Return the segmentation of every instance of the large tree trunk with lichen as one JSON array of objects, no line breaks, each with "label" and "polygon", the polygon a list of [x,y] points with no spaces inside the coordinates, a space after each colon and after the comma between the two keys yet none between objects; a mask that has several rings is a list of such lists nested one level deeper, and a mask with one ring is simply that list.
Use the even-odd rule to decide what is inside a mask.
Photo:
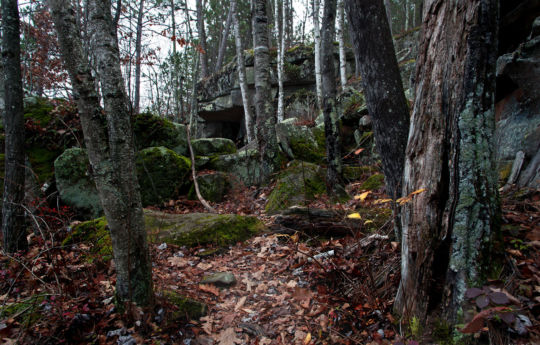
[{"label": "large tree trunk with lichen", "polygon": [[321,51],[322,73],[322,100],[325,130],[327,161],[327,192],[331,195],[335,195],[342,169],[341,158],[341,154],[339,144],[339,118],[336,103],[336,87],[334,59],[334,48],[333,41],[335,33],[336,5],[336,0],[325,0],[323,14],[321,33]]},{"label": "large tree trunk with lichen", "polygon": [[439,312],[451,323],[455,323],[468,286],[479,284],[489,264],[491,240],[496,230],[498,210],[493,138],[495,124],[494,113],[494,90],[497,44],[497,22],[498,2],[494,0],[478,0],[462,2],[457,7],[452,1],[430,0],[425,3],[424,18],[416,76],[417,84],[411,128],[406,156],[403,193],[407,194],[420,189],[426,191],[415,196],[402,210],[402,279],[395,307],[407,317],[416,317],[424,321],[431,312]]},{"label": "large tree trunk with lichen", "polygon": [[253,140],[255,136],[253,132],[253,118],[246,75],[246,71],[244,53],[241,36],[237,12],[237,4],[236,0],[231,0],[231,7],[236,50],[237,60],[237,67],[244,111],[244,119],[247,141],[249,143]]},{"label": "large tree trunk with lichen", "polygon": [[252,22],[254,49],[254,68],[255,90],[256,126],[256,134],[259,151],[261,158],[261,173],[260,182],[266,180],[277,167],[279,162],[278,149],[275,128],[276,120],[276,116],[273,104],[273,100],[270,79],[270,58],[268,44],[268,21],[266,4],[266,0],[253,0],[252,5]]},{"label": "large tree trunk with lichen", "polygon": [[20,56],[20,24],[17,0],[3,0],[1,5],[2,15],[2,62],[4,69],[4,79],[0,81],[5,86],[4,91],[5,110],[3,115],[4,119],[5,139],[5,166],[2,217],[3,250],[8,253],[13,253],[20,250],[26,250],[28,246],[25,228],[25,212],[23,207],[25,178],[25,156],[24,152],[25,138],[23,107],[23,99],[22,78]]},{"label": "large tree trunk with lichen", "polygon": [[132,301],[140,305],[147,305],[153,302],[153,294],[150,262],[138,183],[135,171],[133,141],[131,124],[127,98],[120,69],[119,56],[110,8],[110,0],[89,0],[89,24],[92,46],[95,53],[97,71],[100,76],[104,108],[101,108],[90,67],[82,47],[79,29],[76,25],[74,12],[69,0],[49,0],[64,62],[70,76],[78,106],[83,132],[94,179],[110,230],[117,276],[116,295],[120,303]]},{"label": "large tree trunk with lichen", "polygon": [[[406,144],[409,127],[409,108],[405,97],[397,61],[392,41],[390,28],[382,0],[346,0],[347,13],[351,27],[353,46],[360,59],[360,74],[362,78],[368,110],[373,122],[375,141],[382,160],[382,167],[385,177],[387,194],[394,200],[400,197],[401,193]],[[396,239],[400,239],[399,216],[399,211],[396,207],[394,211],[396,230]]]}]

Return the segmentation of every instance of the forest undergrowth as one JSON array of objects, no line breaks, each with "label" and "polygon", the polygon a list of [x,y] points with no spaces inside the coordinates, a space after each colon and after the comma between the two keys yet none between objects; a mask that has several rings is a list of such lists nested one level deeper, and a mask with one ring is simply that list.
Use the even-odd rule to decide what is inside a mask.
[{"label": "forest undergrowth", "polygon": [[[150,245],[156,302],[150,311],[127,305],[125,314],[119,313],[114,301],[114,264],[92,254],[92,243],[78,243],[66,246],[60,245],[72,226],[73,214],[68,207],[53,208],[37,203],[33,219],[35,231],[29,237],[32,245],[26,255],[0,256],[0,334],[1,344],[220,344],[224,345],[245,344],[420,344],[425,343],[452,344],[456,337],[442,326],[435,332],[425,334],[414,319],[408,322],[401,321],[391,312],[400,277],[400,247],[391,239],[393,226],[389,221],[374,231],[367,231],[363,224],[369,224],[370,219],[359,219],[360,226],[346,236],[331,238],[301,231],[291,231],[276,224],[275,218],[264,214],[265,201],[271,189],[239,188],[223,202],[213,205],[219,212],[258,215],[271,231],[224,249],[203,247],[185,248],[157,243]],[[538,328],[540,299],[539,247],[540,243],[540,192],[508,191],[502,197],[502,221],[505,261],[499,277],[488,282],[489,288],[503,293],[511,302],[496,306],[476,302],[472,314],[475,318],[466,327],[483,340],[494,334],[509,344],[531,344],[540,339]],[[376,210],[385,196],[378,190],[341,205],[332,205],[321,198],[307,206],[313,208],[333,208],[345,217],[359,208]],[[192,320],[167,298],[172,292],[203,302],[208,308],[207,314],[198,320]],[[174,213],[206,212],[199,202],[179,198],[158,207],[162,211]],[[199,283],[207,272],[226,272],[234,274],[237,284],[226,288]],[[348,187],[353,195],[362,195],[359,183]],[[509,321],[500,317],[503,311],[515,316]]]}]

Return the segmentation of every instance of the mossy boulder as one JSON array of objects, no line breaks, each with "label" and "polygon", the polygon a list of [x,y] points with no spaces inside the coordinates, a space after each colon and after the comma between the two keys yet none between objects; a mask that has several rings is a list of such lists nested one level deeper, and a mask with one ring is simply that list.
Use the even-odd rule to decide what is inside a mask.
[{"label": "mossy boulder", "polygon": [[[189,214],[170,214],[144,209],[144,215],[145,225],[149,240],[153,243],[165,243],[183,246],[211,245],[226,246],[249,238],[264,230],[264,224],[255,217],[230,214],[193,213]],[[97,260],[106,261],[112,259],[112,250],[110,236],[106,219],[102,217],[97,219],[80,223],[74,226],[70,235],[63,241],[63,245],[68,245],[80,243],[84,243],[91,246],[91,260]]]},{"label": "mossy boulder", "polygon": [[64,246],[82,243],[90,244],[91,245],[89,261],[93,261],[97,259],[99,261],[108,261],[113,258],[113,254],[111,240],[105,217],[102,217],[77,224],[71,229],[71,233],[66,237],[62,243]]},{"label": "mossy boulder", "polygon": [[136,161],[137,174],[141,190],[141,197],[143,206],[159,204],[170,199],[178,196],[182,188],[188,184],[189,180],[188,176],[191,170],[191,164],[190,160],[165,147],[153,147],[144,149],[137,154]]},{"label": "mossy boulder", "polygon": [[309,162],[318,163],[322,162],[325,156],[325,146],[320,146],[313,132],[306,126],[296,124],[296,118],[290,118],[276,125],[276,134],[278,142],[285,154],[291,159],[297,159]]},{"label": "mossy boulder", "polygon": [[302,205],[306,202],[312,201],[317,197],[325,193],[326,189],[325,180],[325,171],[319,166],[311,163],[299,161],[293,161],[288,168],[281,172],[274,188],[269,197],[265,208],[267,213],[274,213],[288,208],[294,205]]},{"label": "mossy boulder", "polygon": [[255,217],[249,216],[242,216],[234,214],[218,214],[202,213],[180,214],[168,214],[151,211],[145,211],[145,217],[147,229],[151,232],[151,240],[154,242],[164,242],[184,246],[190,246],[214,244],[220,246],[225,246],[247,239],[264,230],[264,224]]},{"label": "mossy boulder", "polygon": [[[219,202],[223,200],[223,198],[229,189],[230,187],[229,177],[227,174],[220,172],[215,172],[215,173],[198,176],[197,179],[198,184],[200,193],[206,200],[214,202]],[[197,198],[194,185],[191,185],[190,189],[188,193],[188,198],[192,200],[198,199]]]},{"label": "mossy boulder", "polygon": [[186,128],[184,125],[172,122],[168,120],[149,113],[142,113],[135,116],[133,124],[133,129],[135,137],[135,143],[139,151],[145,148],[163,146],[174,151],[176,153],[184,156],[188,155],[187,137]]},{"label": "mossy boulder", "polygon": [[384,185],[384,175],[382,174],[375,174],[371,176],[365,181],[360,185],[360,189],[365,190],[374,190],[378,189]]},{"label": "mossy boulder", "polygon": [[210,161],[209,166],[211,169],[224,172],[230,175],[232,179],[231,183],[241,183],[248,186],[257,184],[260,180],[260,171],[259,154],[257,150],[249,149],[226,155],[220,155],[215,157]]},{"label": "mossy boulder", "polygon": [[192,320],[197,320],[206,315],[208,311],[208,307],[203,303],[180,294],[175,291],[171,290],[164,290],[163,293],[163,297],[170,303],[174,306],[174,310],[171,311],[170,320],[183,320],[187,321]]},{"label": "mossy boulder", "polygon": [[211,156],[227,154],[231,154],[237,152],[236,147],[233,141],[229,139],[225,138],[202,138],[198,139],[192,140],[192,145],[195,155],[200,156]]},{"label": "mossy boulder", "polygon": [[70,148],[63,152],[54,162],[56,182],[57,187],[61,200],[67,205],[72,207],[84,217],[91,218],[99,217],[103,213],[96,187],[90,173],[90,166],[85,149],[77,148]]}]

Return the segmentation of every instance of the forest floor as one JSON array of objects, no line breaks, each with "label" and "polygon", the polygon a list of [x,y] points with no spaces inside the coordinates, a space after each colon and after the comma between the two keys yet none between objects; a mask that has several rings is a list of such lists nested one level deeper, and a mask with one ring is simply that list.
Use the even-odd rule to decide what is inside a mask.
[{"label": "forest floor", "polygon": [[[400,249],[398,243],[391,241],[392,223],[387,223],[374,233],[355,232],[340,238],[320,238],[301,233],[268,232],[205,257],[200,257],[200,252],[209,248],[182,248],[157,244],[151,245],[156,306],[152,311],[131,307],[125,315],[118,313],[112,299],[114,291],[114,268],[110,261],[87,261],[93,244],[64,247],[60,246],[70,219],[69,209],[52,209],[41,207],[39,216],[47,221],[49,229],[39,236],[32,236],[31,249],[26,255],[0,256],[0,302],[3,306],[0,324],[0,344],[150,344],[223,345],[246,344],[414,344],[430,342],[452,344],[446,328],[440,326],[437,334],[424,335],[417,322],[401,323],[391,312],[400,277]],[[540,278],[540,228],[540,192],[522,192],[512,191],[503,195],[504,266],[499,279],[489,281],[490,286],[477,295],[473,322],[467,325],[479,337],[485,338],[496,329],[509,329],[501,334],[509,344],[532,344],[539,340]],[[264,203],[270,189],[242,189],[227,201],[214,206],[222,213],[257,214],[271,229],[275,218],[264,215]],[[199,320],[173,319],[175,307],[163,297],[165,291],[174,291],[205,303],[208,307],[208,314]],[[365,196],[365,200],[352,200],[346,204],[329,206],[321,199],[309,207],[335,207],[346,214],[353,212],[359,206],[377,208],[376,201],[384,197],[381,193],[375,192]],[[223,288],[200,283],[203,276],[209,272],[228,272],[234,274],[237,284]],[[181,199],[165,205],[160,210],[181,213],[205,211],[198,202]],[[488,300],[486,305],[481,299],[498,289],[513,302]],[[510,318],[500,317],[503,312],[512,314]]]}]

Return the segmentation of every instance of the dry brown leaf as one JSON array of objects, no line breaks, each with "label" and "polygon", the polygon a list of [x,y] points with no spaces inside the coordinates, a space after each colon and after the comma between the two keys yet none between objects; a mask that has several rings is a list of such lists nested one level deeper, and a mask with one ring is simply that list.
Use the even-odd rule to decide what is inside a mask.
[{"label": "dry brown leaf", "polygon": [[245,296],[241,297],[235,306],[235,311],[237,311],[241,308],[242,308],[246,301],[247,297],[248,296]]},{"label": "dry brown leaf", "polygon": [[222,331],[218,336],[217,340],[219,345],[230,345],[241,344],[241,339],[237,338],[237,336],[236,332],[234,328],[230,327]]},{"label": "dry brown leaf", "polygon": [[202,291],[211,293],[215,295],[215,296],[219,296],[220,294],[220,293],[219,289],[215,286],[211,284],[199,284],[199,289]]},{"label": "dry brown leaf", "polygon": [[187,259],[181,257],[173,256],[166,259],[168,260],[169,265],[180,268],[184,268],[188,266],[189,264]]},{"label": "dry brown leaf", "polygon": [[213,265],[212,263],[208,263],[200,262],[196,267],[204,271],[206,271],[213,267]]}]

